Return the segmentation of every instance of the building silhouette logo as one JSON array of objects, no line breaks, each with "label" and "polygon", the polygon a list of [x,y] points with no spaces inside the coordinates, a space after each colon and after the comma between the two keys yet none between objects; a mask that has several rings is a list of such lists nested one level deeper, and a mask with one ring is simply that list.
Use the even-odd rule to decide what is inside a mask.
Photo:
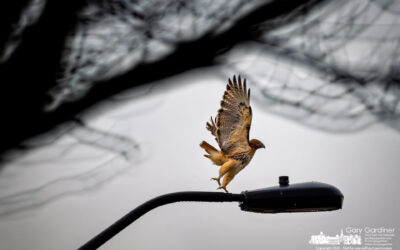
[{"label": "building silhouette logo", "polygon": [[342,228],[340,235],[332,236],[325,235],[323,232],[319,232],[321,233],[317,235],[312,235],[310,241],[309,239],[309,244],[316,245],[361,245],[362,243],[361,235],[353,234],[351,234],[347,235],[343,234],[343,230]]}]

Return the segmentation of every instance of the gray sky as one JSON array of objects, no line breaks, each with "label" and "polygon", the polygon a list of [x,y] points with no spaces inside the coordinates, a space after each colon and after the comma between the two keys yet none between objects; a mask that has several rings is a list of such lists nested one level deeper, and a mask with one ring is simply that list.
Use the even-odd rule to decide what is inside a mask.
[{"label": "gray sky", "polygon": [[[66,145],[74,145],[74,132],[66,133],[53,145],[45,146],[27,154],[5,167],[0,178],[3,185],[8,182],[9,188],[2,187],[1,194],[10,194],[46,183],[52,183],[41,190],[29,193],[10,202],[17,208],[32,204],[21,212],[2,215],[0,226],[0,241],[4,249],[72,249],[78,247],[132,209],[155,196],[170,192],[190,190],[214,191],[217,185],[209,179],[217,175],[218,169],[206,158],[198,144],[204,139],[215,145],[214,140],[204,126],[210,115],[215,115],[226,84],[209,70],[203,70],[168,79],[163,82],[169,87],[155,87],[145,97],[134,97],[135,91],[124,93],[120,97],[129,97],[126,102],[116,105],[100,115],[92,114],[84,116],[89,127],[125,136],[140,145],[140,150],[126,158],[110,150],[83,144],[76,144],[65,151]],[[258,151],[250,165],[237,176],[229,186],[229,191],[236,193],[247,190],[277,185],[278,175],[289,175],[291,182],[320,181],[334,185],[342,191],[345,197],[343,210],[319,213],[279,214],[255,214],[241,211],[236,204],[211,204],[189,203],[174,204],[159,208],[144,216],[106,244],[103,249],[220,249],[316,249],[308,243],[311,235],[321,232],[331,235],[339,233],[342,228],[372,226],[399,227],[397,212],[400,207],[400,199],[396,195],[387,197],[398,189],[400,134],[384,125],[378,124],[367,130],[349,134],[328,133],[306,127],[295,122],[264,112],[256,103],[252,102],[254,117],[250,137],[262,140],[267,149]],[[45,205],[35,208],[35,200],[43,200]],[[85,174],[89,169],[95,178],[85,178]],[[5,212],[7,207],[2,204],[0,212]]]}]

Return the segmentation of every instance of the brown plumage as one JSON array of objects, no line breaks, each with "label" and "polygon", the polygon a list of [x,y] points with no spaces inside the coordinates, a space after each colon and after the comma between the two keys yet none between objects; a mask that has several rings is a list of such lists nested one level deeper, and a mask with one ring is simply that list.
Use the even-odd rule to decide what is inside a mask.
[{"label": "brown plumage", "polygon": [[[256,139],[249,140],[249,133],[252,117],[252,112],[250,104],[250,89],[247,90],[246,79],[242,83],[240,75],[237,80],[235,75],[232,82],[229,78],[225,93],[221,102],[221,106],[215,119],[211,117],[210,122],[206,122],[206,128],[214,135],[221,150],[218,150],[204,141],[199,145],[208,153],[203,156],[210,158],[213,163],[221,167],[219,171],[219,177],[211,179],[218,181],[219,189],[223,189],[227,192],[226,187],[236,174],[242,170],[251,160],[256,150],[260,148],[265,148],[262,142]],[[219,180],[224,177],[222,185]]]}]

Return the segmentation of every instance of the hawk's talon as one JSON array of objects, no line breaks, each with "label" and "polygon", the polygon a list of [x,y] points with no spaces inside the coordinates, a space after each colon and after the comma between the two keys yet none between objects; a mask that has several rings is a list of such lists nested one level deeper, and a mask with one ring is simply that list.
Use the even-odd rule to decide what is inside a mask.
[{"label": "hawk's talon", "polygon": [[220,180],[220,178],[212,178],[209,180],[213,180],[217,181],[218,185],[220,186],[221,185]]},{"label": "hawk's talon", "polygon": [[229,192],[226,188],[227,187],[223,187],[221,186],[216,189],[218,190],[219,189],[223,189],[226,193],[230,193]]}]

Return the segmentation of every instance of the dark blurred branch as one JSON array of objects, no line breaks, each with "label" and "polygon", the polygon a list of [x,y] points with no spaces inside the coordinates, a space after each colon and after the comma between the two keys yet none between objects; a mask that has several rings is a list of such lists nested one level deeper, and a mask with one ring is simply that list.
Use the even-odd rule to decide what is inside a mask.
[{"label": "dark blurred branch", "polygon": [[21,43],[10,59],[0,66],[0,77],[1,81],[0,98],[0,106],[2,109],[2,123],[0,128],[2,141],[0,148],[0,152],[28,137],[47,130],[61,121],[57,118],[50,117],[43,113],[42,107],[44,102],[45,94],[49,87],[54,85],[55,75],[67,35],[74,27],[76,23],[75,13],[83,6],[84,1],[75,0],[62,2],[49,0],[45,7],[41,16],[38,21],[34,26],[27,29],[22,35]]},{"label": "dark blurred branch", "polygon": [[[22,44],[15,52],[12,58],[1,67],[1,79],[13,79],[2,83],[1,95],[2,107],[10,107],[3,114],[4,126],[0,131],[9,135],[7,139],[3,139],[0,151],[16,144],[28,137],[48,130],[58,124],[71,119],[79,112],[108,97],[128,88],[168,77],[191,69],[213,65],[217,55],[226,51],[239,42],[250,39],[254,36],[252,27],[257,24],[289,13],[303,6],[310,8],[321,1],[271,1],[262,5],[238,19],[235,24],[218,34],[210,30],[200,37],[190,41],[177,42],[173,53],[157,61],[141,64],[124,74],[97,83],[89,93],[81,99],[73,103],[63,105],[55,111],[47,113],[43,111],[43,105],[52,100],[46,100],[45,92],[55,85],[55,75],[58,71],[59,63],[68,32],[73,32],[76,24],[76,14],[85,4],[81,1],[70,1],[64,2],[52,1],[48,2],[38,23],[25,32]],[[141,18],[147,17],[136,14]]]}]

